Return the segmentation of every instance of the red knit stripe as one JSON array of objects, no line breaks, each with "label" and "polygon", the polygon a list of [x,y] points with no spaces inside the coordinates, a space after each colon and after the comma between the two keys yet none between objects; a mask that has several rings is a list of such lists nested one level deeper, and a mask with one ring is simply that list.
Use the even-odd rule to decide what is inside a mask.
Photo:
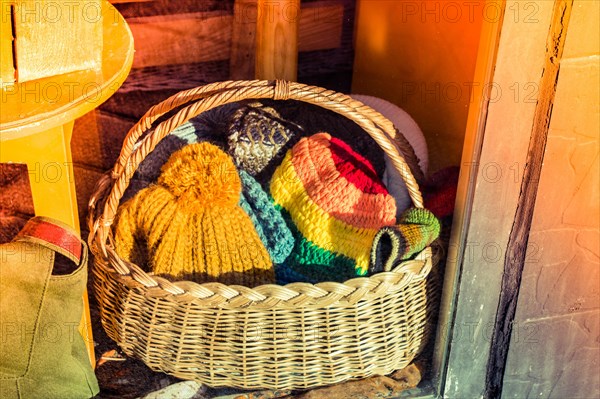
[{"label": "red knit stripe", "polygon": [[[286,178],[291,184],[299,180],[311,200],[321,209],[337,219],[356,227],[379,229],[382,225],[395,224],[396,206],[393,197],[388,193],[380,194],[366,193],[344,177],[337,169],[330,150],[331,136],[325,133],[321,133],[307,138],[303,138],[294,146],[287,162],[292,168]],[[282,164],[286,164],[286,159]]]},{"label": "red knit stripe", "polygon": [[356,152],[347,144],[338,138],[332,137],[329,146],[333,160],[338,171],[344,177],[363,192],[371,194],[388,194],[388,191],[377,175],[373,167],[368,160]]}]

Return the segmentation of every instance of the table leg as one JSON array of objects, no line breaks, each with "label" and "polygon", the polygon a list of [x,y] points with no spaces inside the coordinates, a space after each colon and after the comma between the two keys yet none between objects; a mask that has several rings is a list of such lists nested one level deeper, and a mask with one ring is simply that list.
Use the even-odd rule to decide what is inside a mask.
[{"label": "table leg", "polygon": [[[3,140],[0,144],[0,162],[22,163],[27,165],[34,206],[35,214],[51,217],[67,224],[79,231],[79,223],[73,169],[71,156],[70,143],[73,126],[73,121],[68,123],[36,134],[23,136],[18,138]],[[92,365],[95,364],[94,348],[92,334],[87,289],[83,296],[84,310],[79,329],[84,339]]]}]

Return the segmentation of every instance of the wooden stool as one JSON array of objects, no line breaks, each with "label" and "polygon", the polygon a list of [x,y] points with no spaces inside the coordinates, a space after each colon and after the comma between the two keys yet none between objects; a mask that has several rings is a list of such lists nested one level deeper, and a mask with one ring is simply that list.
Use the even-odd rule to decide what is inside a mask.
[{"label": "wooden stool", "polygon": [[[74,120],[97,107],[111,96],[121,85],[129,73],[133,59],[133,39],[126,22],[114,7],[105,0],[102,5],[103,21],[102,71],[80,71],[26,82],[3,87],[1,92],[0,135],[0,163],[22,163],[27,165],[36,215],[52,217],[68,224],[79,230],[79,224],[70,145]],[[87,294],[84,297],[85,308],[80,329],[86,343],[91,362],[95,364],[94,351]]]}]

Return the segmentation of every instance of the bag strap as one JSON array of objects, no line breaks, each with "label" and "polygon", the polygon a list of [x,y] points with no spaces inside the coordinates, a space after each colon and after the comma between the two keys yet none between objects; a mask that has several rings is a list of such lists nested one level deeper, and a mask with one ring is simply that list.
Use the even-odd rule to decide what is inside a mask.
[{"label": "bag strap", "polygon": [[81,262],[82,254],[86,249],[85,244],[80,238],[79,234],[71,227],[61,222],[51,218],[40,216],[36,216],[28,221],[24,227],[15,238],[15,241],[36,243],[48,248],[68,258],[77,264]]}]

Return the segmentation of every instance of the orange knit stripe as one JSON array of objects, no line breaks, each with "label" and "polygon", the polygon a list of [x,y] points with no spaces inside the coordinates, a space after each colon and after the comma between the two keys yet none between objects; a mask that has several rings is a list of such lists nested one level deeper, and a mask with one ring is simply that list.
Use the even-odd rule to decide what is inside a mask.
[{"label": "orange knit stripe", "polygon": [[[362,191],[340,174],[336,167],[329,148],[329,141],[312,137],[301,139],[294,147],[291,159],[295,170],[309,196],[319,207],[332,216],[353,226],[361,228],[377,229],[385,225],[395,224],[396,206],[394,198],[388,194],[369,194]],[[330,136],[327,134],[320,134],[319,136]]]}]

